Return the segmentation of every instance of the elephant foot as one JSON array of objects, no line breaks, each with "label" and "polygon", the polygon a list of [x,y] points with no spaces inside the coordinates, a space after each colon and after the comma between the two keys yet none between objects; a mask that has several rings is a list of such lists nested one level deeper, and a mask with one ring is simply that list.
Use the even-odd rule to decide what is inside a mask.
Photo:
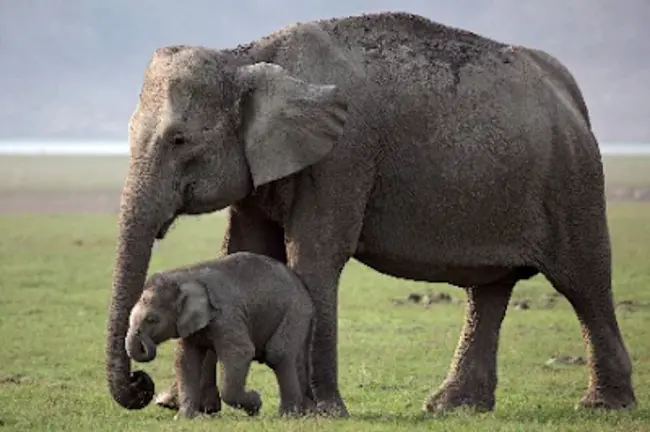
[{"label": "elephant foot", "polygon": [[156,396],[155,403],[157,406],[175,411],[179,409],[179,405],[178,400],[177,393],[171,390],[159,394]]},{"label": "elephant foot", "polygon": [[249,417],[253,417],[258,416],[261,408],[261,402],[259,406],[243,408],[243,409]]},{"label": "elephant foot", "polygon": [[310,396],[307,396],[303,397],[303,411],[305,415],[313,415],[317,414],[317,404],[315,400],[311,397]]},{"label": "elephant foot", "polygon": [[575,407],[577,409],[585,409],[594,410],[598,409],[611,410],[620,410],[631,409],[636,406],[636,399],[633,392],[630,390],[619,389],[615,390],[606,390],[588,389]]},{"label": "elephant foot", "polygon": [[262,402],[260,394],[256,391],[252,390],[247,392],[242,396],[229,396],[227,392],[223,400],[226,404],[235,409],[239,409],[244,411],[248,416],[253,417],[258,415],[260,411],[262,406]]},{"label": "elephant foot", "polygon": [[219,392],[215,386],[211,388],[203,391],[201,398],[200,411],[205,414],[218,414],[221,410],[221,400]]},{"label": "elephant foot", "polygon": [[[199,411],[204,414],[218,414],[221,410],[221,400],[217,388],[215,387],[214,391],[207,391],[202,394],[201,402]],[[179,410],[178,394],[173,391],[168,391],[159,394],[155,400],[156,405],[160,407],[176,411]]]},{"label": "elephant foot", "polygon": [[335,418],[345,418],[349,417],[349,413],[341,397],[339,395],[325,399],[318,398],[315,408],[315,411],[318,415]]},{"label": "elephant foot", "polygon": [[294,406],[286,407],[280,406],[278,413],[280,417],[287,417],[294,418],[301,417],[305,415],[305,411],[298,406]]},{"label": "elephant foot", "polygon": [[318,414],[317,404],[311,397],[304,395],[302,401],[303,402],[298,404],[284,405],[281,402],[278,413],[280,417],[302,417],[314,415]]},{"label": "elephant foot", "polygon": [[442,413],[454,410],[463,407],[475,412],[488,412],[494,410],[495,404],[494,394],[490,395],[481,394],[480,390],[480,386],[475,383],[474,385],[462,384],[452,381],[445,384],[437,391],[426,400],[423,406],[423,411],[434,413]]},{"label": "elephant foot", "polygon": [[200,416],[200,412],[196,410],[192,409],[185,409],[181,408],[174,417],[174,420],[178,420],[185,419],[189,420],[197,418]]}]

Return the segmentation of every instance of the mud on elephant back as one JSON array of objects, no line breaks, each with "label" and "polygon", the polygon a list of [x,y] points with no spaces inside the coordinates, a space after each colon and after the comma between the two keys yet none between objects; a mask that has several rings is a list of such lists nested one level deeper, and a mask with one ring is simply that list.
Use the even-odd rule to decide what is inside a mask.
[{"label": "mud on elephant back", "polygon": [[139,101],[130,120],[131,161],[121,200],[118,238],[107,339],[107,377],[112,397],[125,408],[139,408],[152,391],[147,382],[131,375],[124,345],[129,313],[142,291],[154,239],[163,239],[173,221],[183,215],[209,213],[229,206],[229,220],[221,252],[252,251],[286,262],[302,279],[312,298],[316,316],[311,353],[311,388],[321,413],[348,415],[338,385],[338,282],[345,263],[353,258],[385,274],[412,280],[447,283],[468,289],[467,313],[459,344],[447,378],[423,406],[429,412],[465,406],[490,410],[495,406],[497,344],[501,325],[514,285],[541,272],[572,304],[587,342],[589,382],[580,407],[617,409],[635,406],[631,362],[618,326],[612,301],[610,240],[606,217],[602,160],[581,92],[571,73],[557,59],[539,50],[506,44],[407,13],[386,12],[298,23],[245,45],[221,50],[192,46],[168,46],[155,51],[145,71]]}]

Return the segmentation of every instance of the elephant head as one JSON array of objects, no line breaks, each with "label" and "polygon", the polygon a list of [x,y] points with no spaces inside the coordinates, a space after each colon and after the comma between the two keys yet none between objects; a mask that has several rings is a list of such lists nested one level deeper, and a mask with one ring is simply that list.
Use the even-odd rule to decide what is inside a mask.
[{"label": "elephant head", "polygon": [[121,405],[130,409],[139,409],[147,405],[153,396],[153,381],[140,370],[130,375],[130,363],[124,345],[130,311],[142,293],[154,240],[163,238],[178,215],[206,213],[222,209],[246,197],[257,187],[296,173],[326,157],[341,134],[348,116],[347,102],[337,86],[305,82],[292,76],[281,66],[270,63],[244,64],[230,53],[197,47],[176,46],[157,49],[146,69],[138,104],[130,120],[129,133],[131,160],[121,199],[117,247],[107,334],[107,376],[111,395]]},{"label": "elephant head", "polygon": [[172,338],[185,338],[207,326],[211,317],[211,308],[207,293],[203,284],[197,281],[191,280],[179,283],[168,279],[159,274],[155,274],[145,285],[145,289],[136,304],[131,311],[125,346],[129,357],[138,362],[148,362],[156,359],[156,346]]},{"label": "elephant head", "polygon": [[[126,351],[129,357],[138,362],[148,362],[155,359],[158,345],[170,339],[187,337],[206,327],[213,315],[208,295],[204,286],[201,282],[190,280],[180,283],[166,278],[156,273],[145,285],[146,287],[131,312],[129,318],[129,326],[125,342]],[[150,377],[141,371],[136,371],[141,382],[146,381],[153,391],[154,385]]]}]

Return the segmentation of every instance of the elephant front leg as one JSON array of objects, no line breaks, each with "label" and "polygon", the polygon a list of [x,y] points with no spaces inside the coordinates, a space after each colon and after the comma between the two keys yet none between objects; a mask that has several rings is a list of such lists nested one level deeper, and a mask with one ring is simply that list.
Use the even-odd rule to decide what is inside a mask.
[{"label": "elephant front leg", "polygon": [[[201,412],[208,414],[215,414],[221,411],[221,401],[216,380],[216,370],[217,358],[214,352],[208,350],[203,361],[201,371]],[[174,381],[168,390],[161,393],[156,396],[155,403],[160,407],[176,411],[179,409],[178,388],[177,377],[174,377]],[[176,363],[180,361],[180,356],[182,352],[181,341],[178,341],[174,354]]]},{"label": "elephant front leg", "polygon": [[497,355],[499,334],[515,282],[509,281],[478,287],[467,288],[468,301],[464,325],[451,367],[446,378],[438,390],[427,399],[424,405],[424,411],[435,412],[446,411],[462,406],[467,406],[478,411],[492,411],[495,405],[495,392],[497,384]]},{"label": "elephant front leg", "polygon": [[180,347],[180,354],[176,363],[176,374],[178,385],[179,410],[175,418],[183,417],[188,418],[196,417],[200,413],[201,397],[201,371],[206,352],[206,350],[181,340]]},{"label": "elephant front leg", "polygon": [[201,412],[208,414],[215,414],[221,411],[221,400],[217,384],[216,371],[217,363],[218,359],[215,352],[211,350],[208,350],[203,360],[201,374]]},{"label": "elephant front leg", "polygon": [[[311,362],[311,385],[316,402],[316,409],[319,413],[331,416],[345,417],[350,416],[340,393],[338,383],[338,368],[337,349],[338,325],[337,302],[339,277],[344,263],[333,264],[333,261],[320,261],[293,255],[289,260],[292,267],[300,276],[309,290],[314,307],[315,316],[313,332],[313,336],[309,358]],[[313,405],[310,401],[306,401],[307,405]]]},{"label": "elephant front leg", "polygon": [[[177,377],[175,374],[174,379],[172,384],[169,389],[163,392],[159,393],[156,397],[155,402],[157,406],[168,409],[172,410],[177,411],[179,407],[178,394],[178,386]],[[181,345],[182,341],[178,340],[176,344],[174,352],[174,365],[178,364],[182,348]]]},{"label": "elephant front leg", "polygon": [[224,353],[220,357],[221,361],[220,376],[222,398],[225,403],[234,408],[243,410],[250,416],[254,416],[258,414],[262,404],[260,395],[255,391],[246,391],[245,388],[247,377],[254,354],[243,351],[232,350]]}]

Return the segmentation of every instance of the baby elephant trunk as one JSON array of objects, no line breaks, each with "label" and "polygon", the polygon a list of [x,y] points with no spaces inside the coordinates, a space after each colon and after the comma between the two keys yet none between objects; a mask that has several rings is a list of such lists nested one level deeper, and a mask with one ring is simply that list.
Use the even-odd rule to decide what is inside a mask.
[{"label": "baby elephant trunk", "polygon": [[149,362],[155,359],[156,355],[156,345],[150,337],[137,331],[128,331],[125,342],[125,346],[128,356],[135,361],[143,363],[145,362]]}]

